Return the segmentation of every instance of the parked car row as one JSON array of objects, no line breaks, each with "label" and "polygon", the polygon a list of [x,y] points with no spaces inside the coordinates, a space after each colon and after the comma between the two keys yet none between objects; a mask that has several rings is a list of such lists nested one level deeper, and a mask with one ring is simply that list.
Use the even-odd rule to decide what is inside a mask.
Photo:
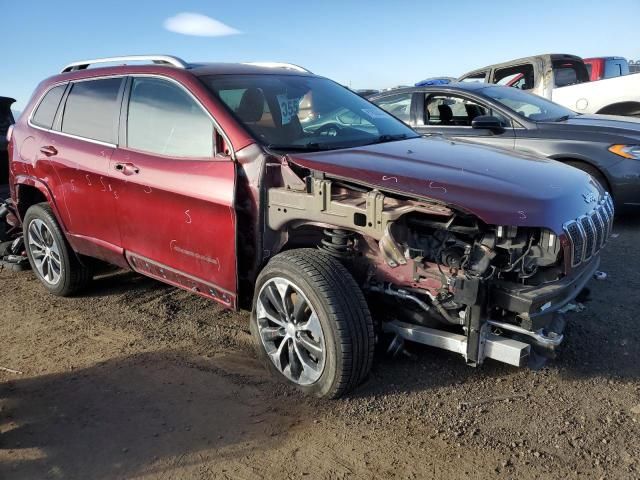
[{"label": "parked car row", "polygon": [[[525,90],[551,100],[579,113],[592,113],[616,115],[640,116],[640,75],[605,75],[603,80],[591,81],[589,70],[581,58],[573,55],[559,54],[550,54],[523,58],[481,68],[468,73],[458,79],[462,82],[483,82],[509,86]],[[619,62],[615,60],[609,63],[612,69]],[[591,71],[593,74],[596,63],[592,63]]]},{"label": "parked car row", "polygon": [[[357,387],[369,374],[375,347],[389,337],[395,350],[406,340],[457,352],[468,365],[480,366],[487,358],[520,367],[554,355],[563,338],[562,308],[575,299],[595,273],[613,226],[614,207],[609,188],[624,205],[632,195],[619,180],[637,181],[637,140],[624,120],[579,117],[563,107],[516,90],[483,84],[450,84],[405,89],[375,96],[376,105],[336,83],[292,64],[192,64],[173,56],[124,56],[76,62],[41,83],[9,135],[10,181],[9,224],[21,230],[30,264],[43,287],[54,295],[73,295],[91,282],[95,258],[201,295],[232,309],[251,308],[250,328],[260,357],[275,376],[317,397],[337,397]],[[601,173],[589,175],[552,157],[567,151]]]},{"label": "parked car row", "polygon": [[443,135],[452,138],[553,159],[580,169],[590,174],[602,187],[613,195],[617,207],[630,208],[640,207],[640,118],[614,116],[578,114],[558,104],[514,88],[474,82],[402,89],[371,96],[370,100],[409,125],[423,135]]}]

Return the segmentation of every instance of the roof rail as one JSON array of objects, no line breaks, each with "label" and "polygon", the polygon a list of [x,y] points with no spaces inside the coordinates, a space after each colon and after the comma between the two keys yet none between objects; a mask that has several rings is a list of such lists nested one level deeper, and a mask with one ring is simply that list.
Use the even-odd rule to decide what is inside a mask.
[{"label": "roof rail", "polygon": [[128,56],[122,56],[101,58],[76,62],[69,64],[62,69],[61,73],[71,72],[88,68],[90,65],[104,63],[123,63],[135,61],[147,61],[156,64],[160,64],[171,65],[178,68],[184,69],[188,68],[189,64],[183,60],[177,57],[168,55],[132,55]]},{"label": "roof rail", "polygon": [[280,68],[293,70],[306,73],[313,73],[307,69],[297,65],[289,63],[277,62],[244,62],[245,65],[250,65],[269,68]]}]

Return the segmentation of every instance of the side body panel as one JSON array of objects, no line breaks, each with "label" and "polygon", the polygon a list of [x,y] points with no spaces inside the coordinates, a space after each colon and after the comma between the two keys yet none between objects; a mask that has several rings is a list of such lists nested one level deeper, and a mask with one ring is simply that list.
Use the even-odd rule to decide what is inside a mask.
[{"label": "side body panel", "polygon": [[[227,304],[232,307],[235,301],[236,282],[235,214],[234,207],[235,164],[228,159],[207,161],[164,158],[119,148],[114,154],[111,161],[111,171],[122,177],[114,185],[114,195],[124,250],[129,254],[150,260],[208,283],[224,291],[229,297]],[[133,164],[139,173],[129,175],[116,171],[116,165],[123,163]],[[139,269],[134,262],[133,267]]]}]

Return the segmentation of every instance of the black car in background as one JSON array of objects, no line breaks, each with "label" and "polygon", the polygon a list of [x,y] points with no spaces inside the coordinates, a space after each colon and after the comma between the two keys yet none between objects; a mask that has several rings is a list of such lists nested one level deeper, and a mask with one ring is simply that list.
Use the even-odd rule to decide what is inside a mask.
[{"label": "black car in background", "polygon": [[[451,83],[446,85],[405,88],[370,96],[369,100],[391,113],[424,135],[445,135],[454,139],[465,140],[504,149],[521,151],[558,160],[587,172],[612,194],[618,207],[640,207],[640,118],[603,115],[582,115],[545,99],[514,88],[481,83]],[[487,165],[488,176],[492,166]]]},{"label": "black car in background", "polygon": [[14,118],[11,110],[11,106],[15,101],[15,99],[7,97],[0,97],[0,204],[8,194],[8,168],[7,145],[7,135],[9,127],[14,123]]}]

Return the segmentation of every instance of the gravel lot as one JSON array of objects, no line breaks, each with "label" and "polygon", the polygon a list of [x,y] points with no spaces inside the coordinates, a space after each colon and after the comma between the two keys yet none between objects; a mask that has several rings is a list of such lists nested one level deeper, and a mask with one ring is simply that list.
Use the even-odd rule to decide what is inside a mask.
[{"label": "gravel lot", "polygon": [[268,379],[252,355],[246,313],[226,312],[205,300],[127,272],[102,276],[84,296],[65,300],[45,295],[30,272],[0,272],[0,366],[24,372],[19,374],[0,371],[0,479],[213,478],[261,479],[266,478],[640,478],[640,336],[637,317],[640,310],[640,220],[625,219],[615,226],[616,235],[605,250],[602,267],[609,275],[606,281],[591,281],[592,296],[584,312],[570,314],[566,348],[560,358],[539,372],[490,363],[472,370],[455,354],[419,347],[411,348],[412,356],[378,358],[369,381],[346,400],[324,402],[308,399]]}]

